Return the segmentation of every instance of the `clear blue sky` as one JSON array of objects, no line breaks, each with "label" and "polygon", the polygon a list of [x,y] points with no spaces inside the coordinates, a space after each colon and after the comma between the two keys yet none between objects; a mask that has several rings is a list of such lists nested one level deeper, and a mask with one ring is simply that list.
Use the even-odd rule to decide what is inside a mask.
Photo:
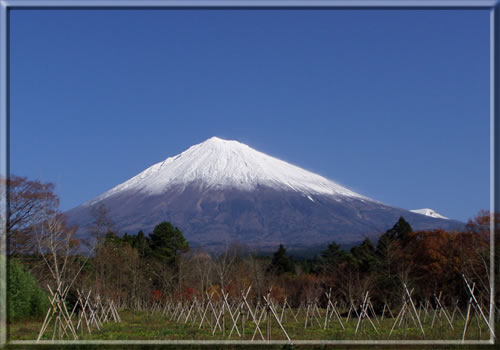
[{"label": "clear blue sky", "polygon": [[10,161],[12,173],[55,183],[61,199],[61,209],[66,210],[93,198],[156,163],[212,136],[239,140],[259,150],[330,178],[360,193],[392,205],[409,209],[429,207],[449,217],[465,221],[489,205],[489,11],[454,10],[158,10],[15,10],[11,13],[10,54],[11,66]]}]

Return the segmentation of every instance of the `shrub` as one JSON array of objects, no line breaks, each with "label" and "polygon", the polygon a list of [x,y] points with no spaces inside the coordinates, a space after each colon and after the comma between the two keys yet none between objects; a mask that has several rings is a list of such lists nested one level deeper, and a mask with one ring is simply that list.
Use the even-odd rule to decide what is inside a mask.
[{"label": "shrub", "polygon": [[30,318],[39,318],[44,316],[49,307],[49,302],[47,297],[47,293],[40,288],[35,278],[25,268],[19,261],[11,259],[8,262],[8,280],[7,289],[8,311],[8,318],[9,322]]}]

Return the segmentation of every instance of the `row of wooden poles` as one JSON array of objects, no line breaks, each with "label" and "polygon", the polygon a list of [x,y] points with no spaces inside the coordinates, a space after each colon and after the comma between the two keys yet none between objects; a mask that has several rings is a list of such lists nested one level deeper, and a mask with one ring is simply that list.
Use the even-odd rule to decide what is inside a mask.
[{"label": "row of wooden poles", "polygon": [[253,302],[249,301],[248,296],[251,290],[251,286],[240,292],[239,296],[230,298],[227,292],[221,291],[218,299],[207,292],[204,298],[195,297],[191,300],[169,301],[163,303],[157,302],[152,305],[150,312],[167,318],[171,321],[188,324],[194,327],[208,329],[214,336],[217,332],[224,338],[231,338],[232,336],[245,337],[245,329],[251,327],[253,331],[251,339],[271,340],[272,323],[278,324],[279,331],[288,341],[292,341],[286,329],[289,320],[299,324],[299,315],[303,315],[304,329],[317,327],[325,330],[336,326],[338,330],[345,331],[349,319],[356,319],[355,334],[370,327],[376,334],[380,334],[381,322],[385,317],[393,320],[388,336],[391,337],[395,329],[402,329],[405,338],[409,326],[417,329],[423,339],[425,335],[424,324],[434,328],[437,324],[454,329],[454,320],[460,316],[464,322],[462,341],[466,336],[474,317],[481,337],[481,324],[485,325],[494,337],[494,331],[486,316],[485,307],[481,305],[476,296],[475,284],[470,282],[463,276],[468,296],[467,311],[463,314],[458,305],[458,299],[449,309],[444,305],[442,293],[436,294],[431,298],[423,301],[417,306],[412,297],[413,290],[403,284],[404,292],[399,312],[393,313],[387,301],[384,305],[381,315],[377,315],[371,301],[369,291],[365,292],[360,300],[347,302],[334,300],[331,289],[324,293],[326,300],[326,312],[317,299],[307,301],[294,310],[288,302],[286,296],[280,304],[271,298],[271,290],[259,300]]},{"label": "row of wooden poles", "polygon": [[54,292],[48,285],[50,294],[49,298],[50,306],[38,335],[37,343],[48,330],[52,323],[52,340],[67,338],[75,340],[79,338],[78,333],[82,334],[86,332],[92,335],[92,329],[100,330],[106,322],[113,321],[117,323],[121,321],[118,311],[112,299],[103,299],[99,294],[93,295],[90,290],[86,293],[77,289],[77,301],[69,313],[66,304],[69,287],[63,288],[61,283]]}]

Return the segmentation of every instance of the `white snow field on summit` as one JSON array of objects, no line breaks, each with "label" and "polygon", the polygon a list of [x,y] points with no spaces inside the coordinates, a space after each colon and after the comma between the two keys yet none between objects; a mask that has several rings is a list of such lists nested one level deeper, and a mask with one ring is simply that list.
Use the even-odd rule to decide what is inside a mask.
[{"label": "white snow field on summit", "polygon": [[260,185],[282,190],[291,190],[302,193],[306,196],[317,194],[335,196],[342,196],[373,201],[369,198],[354,192],[328,179],[253,149],[247,145],[233,140],[224,140],[217,137],[213,137],[203,142],[193,146],[178,155],[171,157],[148,168],[136,176],[117,186],[87,204],[91,204],[126,190],[135,190],[151,194],[161,193],[173,186],[186,185],[195,182],[203,183],[207,188],[235,188],[241,190],[252,191]]}]

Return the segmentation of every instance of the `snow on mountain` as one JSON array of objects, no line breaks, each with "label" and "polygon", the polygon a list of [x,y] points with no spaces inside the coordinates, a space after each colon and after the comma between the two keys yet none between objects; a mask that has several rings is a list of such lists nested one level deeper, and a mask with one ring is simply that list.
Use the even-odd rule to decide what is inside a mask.
[{"label": "snow on mountain", "polygon": [[207,189],[214,189],[233,188],[250,192],[260,186],[283,190],[290,190],[301,193],[313,201],[311,195],[317,194],[338,197],[347,197],[376,202],[352,191],[328,179],[253,149],[242,143],[213,137],[203,142],[193,146],[178,155],[169,158],[150,167],[134,177],[85,204],[90,205],[124,191],[135,191],[147,194],[160,194],[172,187],[185,187],[193,183],[197,183]]},{"label": "snow on mountain", "polygon": [[188,241],[195,246],[215,251],[224,249],[228,242],[238,242],[257,249],[272,250],[284,242],[292,249],[302,249],[335,241],[339,243],[361,242],[365,237],[382,234],[403,216],[415,230],[425,230],[438,228],[458,230],[462,224],[453,220],[444,220],[442,216],[429,209],[423,209],[412,212],[385,204],[358,194],[326,178],[255,150],[242,143],[213,137],[157,164],[94,199],[67,212],[68,222],[79,226],[79,233],[84,238],[95,221],[92,210],[97,205],[104,204],[109,211],[109,217],[115,224],[115,228],[119,233],[151,232],[159,222],[168,221],[180,228]]},{"label": "snow on mountain", "polygon": [[422,209],[409,210],[412,212],[419,214],[436,218],[445,219],[450,219],[438,213],[431,209],[427,208],[424,208]]}]

